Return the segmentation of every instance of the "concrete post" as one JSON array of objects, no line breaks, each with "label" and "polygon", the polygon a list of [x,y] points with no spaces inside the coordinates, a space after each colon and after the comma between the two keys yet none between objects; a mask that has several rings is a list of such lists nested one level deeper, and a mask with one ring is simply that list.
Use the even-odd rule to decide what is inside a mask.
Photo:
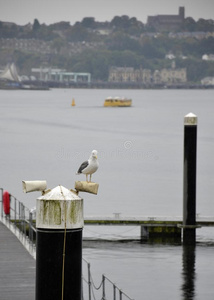
[{"label": "concrete post", "polygon": [[140,232],[141,240],[146,239],[150,238],[149,237],[149,231],[147,226],[141,225],[140,228],[141,226]]},{"label": "concrete post", "polygon": [[184,244],[194,244],[196,237],[196,177],[196,167],[197,145],[197,116],[189,112],[184,118],[184,170],[183,179],[183,240]]},{"label": "concrete post", "polygon": [[82,290],[81,285],[82,263],[82,231],[84,223],[83,214],[83,200],[74,193],[62,186],[58,186],[37,199],[37,211],[36,222],[37,232],[36,255],[36,300],[44,300],[48,299],[55,300],[61,299],[66,300],[70,299],[81,300],[81,296]]}]

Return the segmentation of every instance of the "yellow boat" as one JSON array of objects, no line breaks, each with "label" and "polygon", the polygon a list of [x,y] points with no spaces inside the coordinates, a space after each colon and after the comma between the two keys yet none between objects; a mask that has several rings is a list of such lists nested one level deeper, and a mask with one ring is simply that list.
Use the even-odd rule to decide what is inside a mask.
[{"label": "yellow boat", "polygon": [[129,99],[117,97],[109,97],[107,98],[106,98],[104,103],[104,107],[130,107],[132,104],[132,99]]}]

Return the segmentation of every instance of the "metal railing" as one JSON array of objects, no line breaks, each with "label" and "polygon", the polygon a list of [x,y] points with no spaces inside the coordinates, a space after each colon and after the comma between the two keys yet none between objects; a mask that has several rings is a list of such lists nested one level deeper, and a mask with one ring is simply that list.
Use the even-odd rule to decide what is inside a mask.
[{"label": "metal railing", "polygon": [[3,188],[0,188],[1,192],[0,208],[1,212],[1,219],[2,221],[19,239],[28,250],[31,254],[33,256],[35,256],[35,250],[36,232],[35,223],[33,220],[33,212],[30,211],[23,203],[16,199],[13,195],[9,194],[10,200],[10,213],[6,215],[4,212],[3,203],[3,192],[4,192]]},{"label": "metal railing", "polygon": [[[1,221],[20,239],[24,246],[28,249],[31,254],[35,257],[36,249],[36,241],[35,214],[34,210],[29,210],[23,203],[16,199],[13,195],[9,194],[10,198],[10,212],[7,216],[4,212],[3,203],[3,188],[0,188],[0,192],[1,196],[0,201]],[[95,284],[92,276],[91,271],[90,263],[83,258],[82,260],[83,264],[82,273],[82,300],[134,300],[125,293],[114,283],[107,277],[103,273],[102,277],[101,282],[97,287]],[[84,288],[84,284],[86,284],[86,288]]]},{"label": "metal railing", "polygon": [[[82,281],[83,279],[83,300],[85,299],[92,300],[122,300],[133,300],[135,299],[131,298],[125,293],[113,282],[105,275],[103,273],[101,281],[99,285],[95,285],[94,280],[91,273],[91,267],[89,262],[87,262],[83,257],[83,269],[84,271],[84,267],[86,268],[85,272],[83,272]],[[88,288],[84,289],[84,283],[86,283],[87,287]],[[85,278],[84,274],[88,274]]]}]

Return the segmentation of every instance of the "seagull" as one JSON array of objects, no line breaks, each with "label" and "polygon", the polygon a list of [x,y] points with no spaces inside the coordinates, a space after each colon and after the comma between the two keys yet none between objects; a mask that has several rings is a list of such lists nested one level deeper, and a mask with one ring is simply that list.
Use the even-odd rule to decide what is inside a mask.
[{"label": "seagull", "polygon": [[[81,173],[86,175],[86,181],[88,182],[92,182],[91,181],[92,174],[96,172],[99,166],[99,164],[97,158],[97,150],[93,150],[88,160],[82,163],[79,168],[76,174],[78,175],[81,174]],[[90,175],[90,180],[88,181],[88,175]]]}]

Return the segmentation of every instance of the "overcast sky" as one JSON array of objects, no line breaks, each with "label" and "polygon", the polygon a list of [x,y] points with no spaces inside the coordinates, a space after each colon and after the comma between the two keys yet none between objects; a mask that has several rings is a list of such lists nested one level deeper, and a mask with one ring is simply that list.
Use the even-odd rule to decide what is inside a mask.
[{"label": "overcast sky", "polygon": [[192,16],[196,21],[200,18],[209,19],[214,19],[214,0],[0,0],[0,21],[4,21],[13,22],[19,25],[24,25],[28,23],[33,23],[34,19],[38,19],[40,23],[51,24],[62,21],[68,21],[72,26],[76,21],[81,21],[85,17],[94,17],[96,21],[111,21],[115,15],[116,16],[128,15],[130,17],[135,17],[144,23],[146,23],[148,15],[167,14],[178,14],[178,10],[179,6],[185,6],[185,17]]}]

